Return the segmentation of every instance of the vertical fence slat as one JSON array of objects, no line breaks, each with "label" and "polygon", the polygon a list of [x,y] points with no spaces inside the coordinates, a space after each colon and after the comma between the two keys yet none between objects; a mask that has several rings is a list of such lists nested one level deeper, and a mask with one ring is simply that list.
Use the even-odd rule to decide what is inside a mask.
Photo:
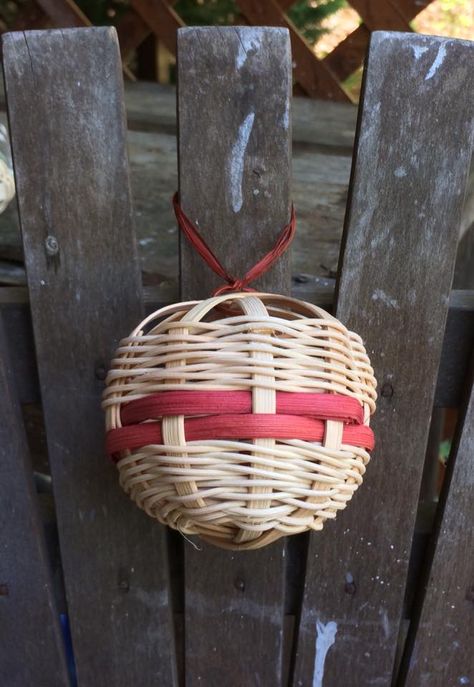
[{"label": "vertical fence slat", "polygon": [[452,452],[449,460],[454,460],[442,517],[438,524],[436,545],[420,617],[418,621],[405,686],[410,687],[445,687],[449,685],[474,685],[474,653],[472,649],[472,639],[474,635],[474,584],[472,558],[474,547],[474,471],[473,467],[474,445],[474,386],[472,386],[470,395],[456,448]]},{"label": "vertical fence slat", "polygon": [[0,544],[0,684],[10,687],[22,687],[35,684],[40,674],[43,683],[56,687],[65,687],[69,684],[58,612],[54,598],[52,577],[46,550],[42,523],[33,482],[33,476],[19,403],[16,393],[5,333],[3,319],[0,314]]},{"label": "vertical fence slat", "polygon": [[88,686],[170,685],[174,683],[173,644],[170,626],[167,562],[164,530],[138,510],[120,490],[116,471],[104,457],[104,423],[100,405],[104,374],[119,338],[129,333],[141,315],[141,285],[132,224],[120,61],[115,31],[106,27],[11,34],[2,38],[7,100],[34,332],[67,595],[79,683]]},{"label": "vertical fence slat", "polygon": [[[290,129],[289,114],[291,79],[289,32],[281,29],[180,29],[178,39],[179,179],[182,205],[231,274],[242,275],[270,248],[290,216]],[[228,687],[281,685],[282,636],[284,589],[284,545],[281,541],[259,551],[238,553],[220,550],[199,542],[199,552],[185,542],[185,618],[186,682],[187,686],[224,684]],[[181,282],[183,298],[208,297],[218,284],[217,278],[202,262],[201,258],[183,241],[181,248]],[[289,258],[285,255],[271,272],[259,281],[259,287],[273,291],[290,292]]]},{"label": "vertical fence slat", "polygon": [[[374,365],[379,384],[378,410],[374,420],[376,447],[363,486],[334,524],[328,523],[324,531],[311,537],[297,650],[294,685],[307,685],[312,674],[317,685],[324,670],[324,683],[348,687],[372,684],[390,684],[406,582],[406,577],[436,379],[442,345],[465,186],[469,164],[472,129],[472,95],[474,84],[474,47],[473,43],[417,35],[375,32],[369,52],[342,257],[337,312],[342,321],[362,335]],[[331,620],[338,625],[333,647],[328,641]]]}]

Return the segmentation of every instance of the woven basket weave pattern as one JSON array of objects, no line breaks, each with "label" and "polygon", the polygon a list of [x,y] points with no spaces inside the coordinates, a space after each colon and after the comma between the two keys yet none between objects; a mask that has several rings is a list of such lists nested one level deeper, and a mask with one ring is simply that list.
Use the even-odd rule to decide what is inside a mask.
[{"label": "woven basket weave pattern", "polygon": [[[126,409],[164,392],[247,392],[251,400],[251,415],[242,416],[242,422],[255,425],[255,415],[276,416],[277,404],[292,401],[288,394],[334,394],[355,400],[361,411],[361,423],[367,427],[376,400],[374,375],[360,337],[348,331],[338,320],[316,306],[281,296],[265,294],[233,294],[166,307],[150,316],[120,345],[108,376],[103,404],[106,411],[106,426],[110,437],[121,428]],[[160,442],[121,450],[115,456],[123,489],[151,516],[185,534],[196,534],[213,543],[228,548],[259,548],[283,536],[311,529],[319,530],[346,505],[360,484],[370,455],[364,446],[350,445],[343,420],[326,419],[321,441],[309,441],[297,436],[289,438],[215,438],[215,432],[227,408],[220,408],[214,418],[206,419],[206,406],[191,418],[178,414],[144,419],[146,424],[160,425]],[[195,423],[198,440],[185,437]],[[207,430],[208,438],[200,437]]]}]

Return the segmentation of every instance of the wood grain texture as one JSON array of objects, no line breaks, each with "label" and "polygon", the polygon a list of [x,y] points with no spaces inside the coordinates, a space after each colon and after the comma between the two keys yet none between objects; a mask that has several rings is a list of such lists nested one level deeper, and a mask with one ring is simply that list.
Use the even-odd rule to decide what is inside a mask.
[{"label": "wood grain texture", "polygon": [[[293,195],[298,217],[298,229],[292,248],[292,265],[294,277],[303,272],[308,276],[307,287],[313,281],[312,275],[323,278],[337,268],[351,164],[350,156],[358,110],[353,105],[317,101],[307,98],[294,98],[292,103],[293,135]],[[177,187],[176,143],[173,134],[175,130],[176,97],[174,88],[147,83],[137,83],[126,86],[126,97],[130,128],[128,141],[131,167],[132,194],[134,198],[136,231],[146,286],[158,282],[166,292],[162,298],[170,301],[178,299],[178,235],[169,198]],[[0,216],[0,259],[6,242],[13,245],[20,240],[15,224],[14,206]],[[474,204],[471,209],[465,204],[462,221],[467,225],[474,221]]]},{"label": "wood grain texture", "polygon": [[[297,97],[292,99],[292,130],[293,142],[299,144],[296,154],[305,154],[317,149],[338,156],[350,156],[352,151],[358,109],[353,104],[325,101],[317,101],[304,97]],[[176,129],[176,95],[174,87],[165,85],[144,82],[126,83],[125,94],[129,129],[142,132],[166,132],[174,133]]]},{"label": "wood grain texture", "polygon": [[[178,34],[179,188],[184,209],[198,226],[206,240],[232,274],[242,275],[270,248],[290,215],[290,181],[291,127],[289,113],[291,78],[290,41],[285,29],[214,28],[209,29],[181,29]],[[185,606],[186,686],[193,687],[199,685],[235,687],[282,684],[282,638],[283,632],[285,553],[284,544],[279,542],[259,551],[238,553],[219,550],[199,542],[200,551],[185,543]],[[197,254],[183,241],[181,245],[181,286],[184,299],[208,296],[219,282]],[[286,254],[260,282],[261,288],[284,293],[290,289],[289,258]]]},{"label": "wood grain texture", "polygon": [[341,260],[337,314],[346,325],[362,335],[375,368],[380,395],[373,425],[377,444],[363,485],[346,511],[320,535],[311,536],[296,659],[294,685],[305,685],[322,658],[325,633],[330,622],[337,623],[337,635],[325,661],[325,684],[350,686],[390,684],[402,608],[414,523],[449,298],[463,198],[471,154],[474,44],[467,42],[416,35],[375,32],[371,40]]},{"label": "wood grain texture", "polygon": [[290,32],[293,60],[294,78],[310,97],[345,102],[350,102],[350,98],[339,83],[327,64],[317,58],[312,49],[293,24],[282,11],[275,0],[268,0],[264,3],[257,0],[236,0],[237,5],[251,25],[260,26],[279,26],[287,28]]},{"label": "wood grain texture", "polygon": [[445,687],[449,685],[469,685],[474,683],[474,654],[472,650],[472,641],[474,634],[474,583],[472,553],[474,549],[474,531],[472,525],[474,518],[474,474],[473,467],[474,445],[474,390],[473,386],[455,447],[449,457],[450,477],[446,482],[441,517],[437,523],[436,532],[437,537],[422,610],[414,629],[416,633],[404,687]]},{"label": "wood grain texture", "polygon": [[55,604],[50,563],[47,557],[43,528],[33,481],[33,475],[20,407],[14,383],[14,372],[9,359],[9,353],[3,319],[0,314],[0,563],[0,684],[10,687],[23,687],[36,684],[40,674],[43,684],[53,687],[68,687],[69,683],[59,620],[59,612]]},{"label": "wood grain texture", "polygon": [[[194,220],[216,254],[232,275],[241,276],[273,247],[276,239],[289,218],[290,204],[291,127],[289,107],[291,72],[288,32],[283,29],[270,30],[230,28],[184,29],[178,32],[178,118],[179,140],[178,146],[179,188],[183,210]],[[187,242],[181,241],[181,286],[184,298],[206,298],[221,283]],[[280,292],[290,290],[290,266],[288,255],[255,284],[259,288]]]},{"label": "wood grain texture", "polygon": [[3,37],[4,70],[21,223],[34,332],[69,611],[80,686],[172,685],[175,676],[168,596],[167,556],[163,529],[138,510],[119,489],[116,472],[104,456],[103,416],[100,405],[105,369],[119,339],[130,331],[141,315],[141,288],[132,223],[119,52],[114,28],[95,28],[9,34]]}]

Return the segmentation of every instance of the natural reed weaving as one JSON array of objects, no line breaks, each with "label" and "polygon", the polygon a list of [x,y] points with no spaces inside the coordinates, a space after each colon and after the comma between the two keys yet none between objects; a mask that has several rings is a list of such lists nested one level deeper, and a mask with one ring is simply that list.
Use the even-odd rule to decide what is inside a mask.
[{"label": "natural reed weaving", "polygon": [[122,487],[149,515],[189,536],[195,534],[218,546],[235,549],[256,549],[287,535],[311,529],[318,530],[344,508],[362,481],[374,439],[368,421],[375,409],[376,381],[360,336],[348,331],[338,320],[316,306],[282,296],[267,294],[231,293],[203,301],[175,304],[151,314],[120,344],[109,373],[103,403],[106,413],[107,451],[117,463]]}]

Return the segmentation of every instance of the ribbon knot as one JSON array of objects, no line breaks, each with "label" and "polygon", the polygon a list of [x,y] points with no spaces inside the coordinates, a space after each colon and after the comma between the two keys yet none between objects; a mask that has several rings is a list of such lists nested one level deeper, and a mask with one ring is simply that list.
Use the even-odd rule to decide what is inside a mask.
[{"label": "ribbon knot", "polygon": [[202,237],[196,227],[180,207],[178,192],[173,195],[173,206],[178,225],[189,242],[197,251],[212,270],[226,283],[216,289],[212,295],[216,296],[231,292],[249,292],[253,291],[249,284],[269,270],[270,268],[287,249],[293,240],[296,229],[296,218],[294,209],[292,205],[290,221],[282,230],[273,248],[260,260],[241,278],[236,278],[228,273]]},{"label": "ribbon knot", "polygon": [[229,283],[225,284],[215,289],[213,293],[214,296],[218,296],[226,293],[237,292],[251,292],[255,290],[247,286],[246,280],[242,279],[234,279]]}]

